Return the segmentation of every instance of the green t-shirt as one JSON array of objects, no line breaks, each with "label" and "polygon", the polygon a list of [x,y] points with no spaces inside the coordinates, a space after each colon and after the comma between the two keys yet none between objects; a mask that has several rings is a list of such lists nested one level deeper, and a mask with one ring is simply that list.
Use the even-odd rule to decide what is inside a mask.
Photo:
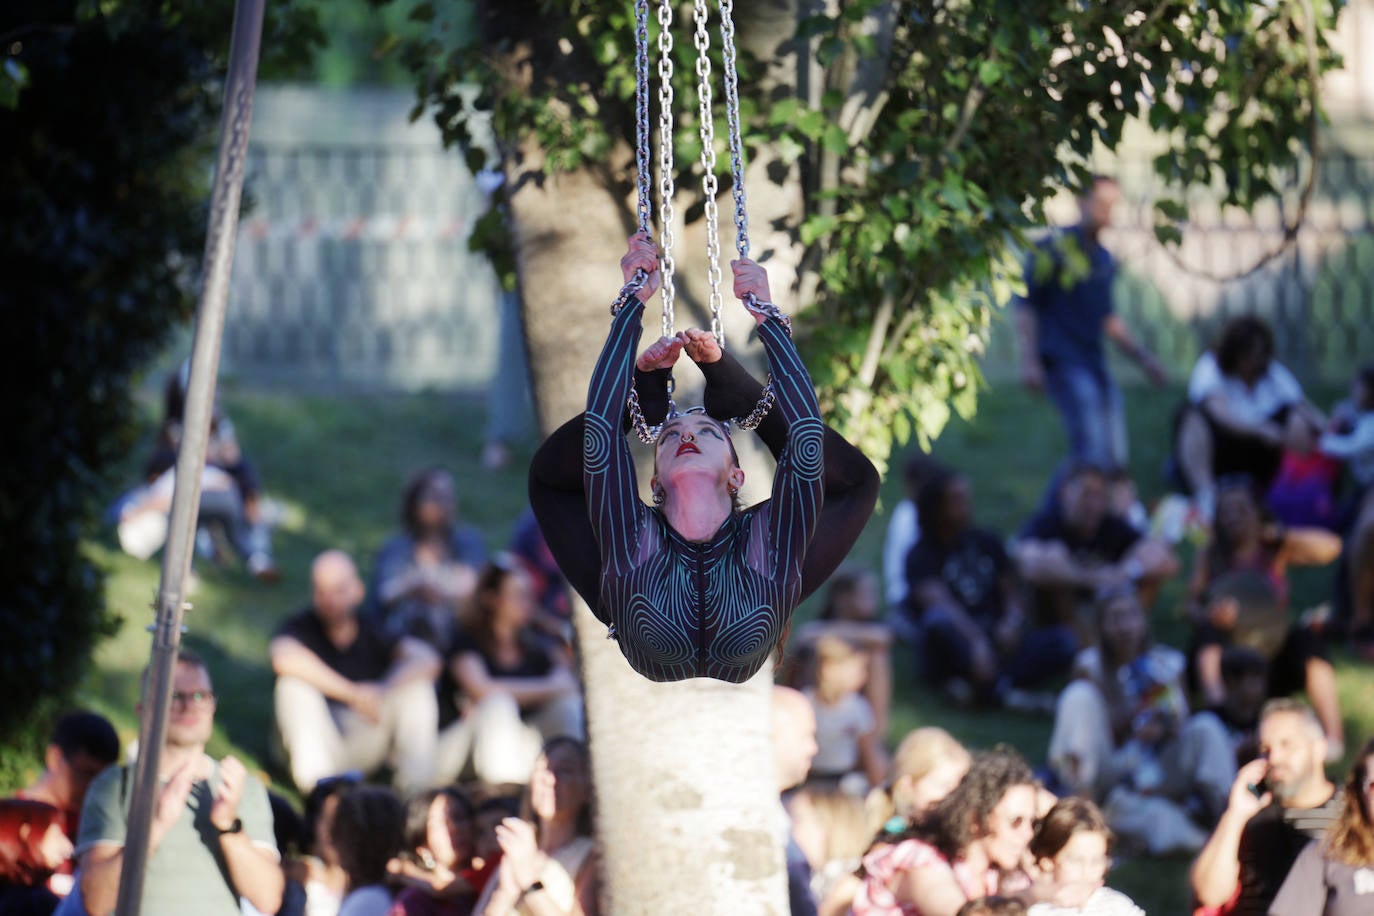
[{"label": "green t-shirt", "polygon": [[[232,888],[218,833],[208,819],[220,776],[217,762],[209,780],[194,783],[184,810],[147,864],[141,916],[240,916],[239,894]],[[133,767],[112,766],[103,771],[90,785],[82,810],[76,854],[81,854],[101,843],[123,845],[126,837],[130,799],[133,793]],[[266,788],[256,778],[248,778],[237,810],[245,832],[255,845],[276,851],[272,816]]]}]

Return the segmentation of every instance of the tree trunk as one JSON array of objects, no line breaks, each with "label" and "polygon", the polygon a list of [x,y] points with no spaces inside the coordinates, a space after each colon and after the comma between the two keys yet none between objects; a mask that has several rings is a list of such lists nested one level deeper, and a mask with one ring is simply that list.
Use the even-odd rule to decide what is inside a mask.
[{"label": "tree trunk", "polygon": [[[742,686],[701,678],[673,684],[655,684],[634,673],[595,617],[579,601],[575,616],[587,704],[602,863],[603,912],[615,914],[784,914],[788,912],[778,791],[774,781],[769,716],[770,667]],[[632,204],[615,196],[593,173],[578,172],[544,176],[539,182],[513,177],[510,211],[536,402],[542,429],[548,431],[583,409],[589,374],[609,327],[608,304],[620,287],[618,261],[633,226]],[[753,254],[767,259],[777,300],[786,303],[795,284],[798,248],[788,232],[769,228],[770,224],[797,223],[797,182],[767,183],[765,162],[750,167],[750,214],[759,230]],[[702,227],[679,232],[679,328],[707,323]],[[728,259],[734,255],[729,196],[722,199],[723,294],[727,341],[733,352],[758,365],[757,343],[748,339],[752,322],[730,291]],[[768,497],[771,475],[752,434],[737,435],[748,477],[744,494],[751,502]],[[677,372],[679,403],[699,403],[699,375],[685,359]],[[646,313],[645,342],[660,335],[657,298]],[[523,169],[537,169],[537,151],[527,150]],[[649,477],[641,465],[641,487]]]}]

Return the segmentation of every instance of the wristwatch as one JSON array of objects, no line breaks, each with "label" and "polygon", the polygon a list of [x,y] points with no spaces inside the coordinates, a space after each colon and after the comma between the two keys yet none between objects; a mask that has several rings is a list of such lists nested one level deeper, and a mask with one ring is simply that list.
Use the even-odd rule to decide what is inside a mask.
[{"label": "wristwatch", "polygon": [[243,830],[243,821],[239,818],[235,818],[231,825],[227,828],[223,828],[215,827],[217,834],[221,836],[228,834],[240,834]]}]

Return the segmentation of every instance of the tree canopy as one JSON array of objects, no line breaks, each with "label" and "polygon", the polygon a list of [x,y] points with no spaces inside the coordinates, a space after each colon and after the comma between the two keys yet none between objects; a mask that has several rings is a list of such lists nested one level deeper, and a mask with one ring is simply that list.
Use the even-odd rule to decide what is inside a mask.
[{"label": "tree canopy", "polygon": [[[1,562],[5,642],[0,654],[0,735],[8,735],[44,701],[65,698],[84,672],[95,638],[106,624],[101,575],[80,547],[100,519],[107,473],[124,459],[135,440],[134,380],[191,311],[205,230],[208,162],[234,5],[226,0],[207,3],[37,0],[5,4],[0,16],[5,87],[0,96],[0,206],[9,216],[0,232],[0,307],[9,348],[3,418],[8,457],[0,474],[0,522],[10,534]],[[290,4],[271,4],[264,37],[266,68],[290,66],[317,38],[312,19]]]},{"label": "tree canopy", "polygon": [[[1162,0],[1152,4],[1047,0],[835,0],[798,3],[787,60],[761,60],[749,52],[750,9],[739,7],[742,132],[751,153],[768,146],[804,183],[805,215],[789,228],[804,251],[798,332],[829,419],[879,460],[909,436],[934,436],[954,411],[971,412],[980,377],[977,363],[994,309],[1019,289],[1024,234],[1045,222],[1044,204],[1063,189],[1082,187],[1102,153],[1119,149],[1132,118],[1147,122],[1162,146],[1153,163],[1161,186],[1157,234],[1176,242],[1186,188],[1207,185],[1228,205],[1246,208],[1285,189],[1285,178],[1303,165],[1319,117],[1316,88],[1321,74],[1339,62],[1325,40],[1341,4],[1319,0]],[[474,169],[485,163],[487,124],[514,172],[589,169],[629,199],[633,178],[634,17],[629,0],[521,0],[476,4],[476,30],[451,28],[456,3],[411,2],[410,18],[431,26],[423,39],[396,43],[419,83],[418,115],[428,107],[448,141],[463,146]],[[677,160],[684,171],[698,168],[690,4],[676,3]],[[534,166],[516,154],[533,146],[544,154]]]}]

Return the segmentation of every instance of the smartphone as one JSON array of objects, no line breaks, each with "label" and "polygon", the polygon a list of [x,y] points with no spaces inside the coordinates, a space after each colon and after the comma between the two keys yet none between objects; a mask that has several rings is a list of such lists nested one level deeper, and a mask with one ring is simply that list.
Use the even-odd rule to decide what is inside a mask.
[{"label": "smartphone", "polygon": [[1266,794],[1270,792],[1270,788],[1267,780],[1267,776],[1261,778],[1258,782],[1247,786],[1250,792],[1257,798],[1261,798]]}]

